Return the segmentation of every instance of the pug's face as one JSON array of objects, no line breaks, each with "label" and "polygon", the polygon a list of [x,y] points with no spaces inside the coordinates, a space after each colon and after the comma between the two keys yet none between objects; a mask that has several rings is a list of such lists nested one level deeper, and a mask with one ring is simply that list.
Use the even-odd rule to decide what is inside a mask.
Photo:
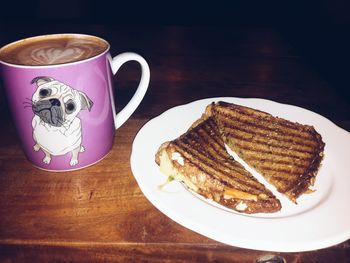
[{"label": "pug's face", "polygon": [[85,109],[91,110],[93,103],[84,93],[73,89],[69,86],[54,79],[47,77],[37,77],[32,80],[32,83],[37,85],[37,89],[32,97],[32,109],[35,114],[40,117],[40,119],[51,126],[60,127],[71,123],[80,111],[80,110]]}]

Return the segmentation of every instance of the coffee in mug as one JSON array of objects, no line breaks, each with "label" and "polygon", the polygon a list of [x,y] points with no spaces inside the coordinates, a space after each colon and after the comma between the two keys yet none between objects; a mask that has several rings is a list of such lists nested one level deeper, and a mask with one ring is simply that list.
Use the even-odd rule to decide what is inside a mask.
[{"label": "coffee in mug", "polygon": [[[13,118],[27,159],[38,168],[51,171],[64,171],[80,169],[91,165],[104,158],[112,147],[115,132],[132,114],[141,102],[148,87],[150,76],[150,71],[147,62],[138,54],[129,52],[118,55],[112,58],[109,52],[110,46],[108,42],[98,37],[79,34],[56,34],[29,38],[6,45],[0,49],[0,69]],[[141,77],[139,85],[134,95],[127,105],[119,113],[115,112],[112,83],[112,77],[124,63],[131,60],[136,61],[141,65]]]},{"label": "coffee in mug", "polygon": [[5,62],[13,64],[31,66],[50,65],[54,65],[84,60],[100,54],[108,48],[108,44],[104,41],[98,38],[84,35],[60,35],[62,36],[54,35],[49,35],[45,36],[26,39],[17,42],[6,47],[2,50],[0,59]]}]

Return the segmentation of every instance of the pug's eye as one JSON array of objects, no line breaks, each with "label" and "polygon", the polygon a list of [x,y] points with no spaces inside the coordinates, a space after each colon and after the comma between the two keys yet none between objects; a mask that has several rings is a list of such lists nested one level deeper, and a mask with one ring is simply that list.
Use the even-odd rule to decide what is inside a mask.
[{"label": "pug's eye", "polygon": [[51,95],[51,90],[47,89],[42,89],[39,91],[39,95],[42,99],[43,98],[47,97]]},{"label": "pug's eye", "polygon": [[71,100],[71,99],[67,101],[65,105],[66,110],[65,110],[67,114],[71,114],[75,110],[76,106],[73,100]]}]

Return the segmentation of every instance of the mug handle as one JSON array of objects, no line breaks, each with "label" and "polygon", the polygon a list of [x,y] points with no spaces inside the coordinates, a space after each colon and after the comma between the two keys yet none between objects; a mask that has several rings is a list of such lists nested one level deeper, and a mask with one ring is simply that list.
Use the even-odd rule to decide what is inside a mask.
[{"label": "mug handle", "polygon": [[[113,75],[115,75],[120,68],[123,64],[129,61],[135,61],[139,63],[141,67],[141,78],[138,87],[130,101],[127,104],[118,114],[114,114],[114,118],[115,128],[117,129],[123,125],[129,118],[139,105],[141,102],[148,88],[149,83],[150,79],[150,69],[145,59],[139,55],[135,53],[131,52],[126,52],[118,55],[114,57],[110,62]],[[113,109],[115,109],[113,101],[112,104]]]}]

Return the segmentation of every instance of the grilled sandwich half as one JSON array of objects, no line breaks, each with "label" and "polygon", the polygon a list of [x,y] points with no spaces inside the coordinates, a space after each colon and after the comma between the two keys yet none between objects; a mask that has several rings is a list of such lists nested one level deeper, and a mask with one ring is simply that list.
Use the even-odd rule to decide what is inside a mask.
[{"label": "grilled sandwich half", "polygon": [[284,194],[292,201],[296,203],[297,198],[304,193],[310,191],[310,188],[314,183],[316,175],[323,157],[324,143],[319,133],[311,126],[292,122],[281,118],[275,117],[267,113],[246,107],[238,105],[222,102],[217,102],[208,106],[205,113],[212,116],[218,126],[225,143],[236,153],[250,166],[254,168],[266,178],[268,182],[275,186],[278,191]]},{"label": "grilled sandwich half", "polygon": [[279,211],[281,207],[280,201],[262,184],[249,173],[241,164],[236,161],[227,153],[224,143],[217,125],[213,118],[203,115],[203,117],[195,122],[188,131],[176,139],[162,144],[156,154],[156,163],[160,166],[160,170],[165,174],[174,178],[179,181],[183,182],[188,188],[203,196],[231,209],[241,212],[250,214],[259,212],[268,213]]}]

